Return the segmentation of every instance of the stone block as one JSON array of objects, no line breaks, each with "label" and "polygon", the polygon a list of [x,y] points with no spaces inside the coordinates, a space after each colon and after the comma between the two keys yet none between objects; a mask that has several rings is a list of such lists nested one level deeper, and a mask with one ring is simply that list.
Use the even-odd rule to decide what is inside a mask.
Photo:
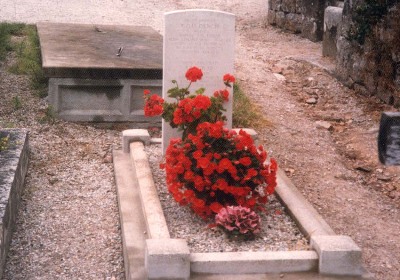
[{"label": "stone block", "polygon": [[145,265],[147,271],[148,279],[190,279],[190,253],[189,248],[185,240],[179,239],[148,239],[146,242]]},{"label": "stone block", "polygon": [[68,121],[101,122],[115,122],[130,121],[138,123],[160,123],[161,119],[159,117],[149,118],[144,116],[143,105],[144,107],[143,94],[143,90],[148,89],[156,93],[161,93],[161,80],[145,80],[123,79],[88,79],[66,78],[49,78],[49,101],[58,117]]},{"label": "stone block", "polygon": [[285,17],[285,13],[281,11],[277,12],[276,11],[276,16],[275,21],[277,26],[280,27],[284,27],[285,25],[285,21],[286,21]]},{"label": "stone block", "polygon": [[282,0],[282,9],[284,12],[291,13],[295,13],[296,11],[296,1],[290,0]]},{"label": "stone block", "polygon": [[337,52],[337,43],[338,35],[340,31],[342,19],[343,9],[338,7],[334,7],[330,6],[325,9],[324,16],[324,24],[323,43],[322,54],[329,57],[336,58]]},{"label": "stone block", "polygon": [[302,29],[303,16],[300,14],[290,13],[286,15],[285,28],[286,29],[292,32],[296,33],[300,33]]},{"label": "stone block", "polygon": [[342,236],[338,235],[334,236],[324,235],[315,235],[311,237],[311,245],[317,252],[319,256],[319,272],[322,274],[347,275],[359,276],[363,274],[362,265],[361,250],[349,236]]},{"label": "stone block", "polygon": [[138,141],[143,142],[144,145],[149,145],[151,140],[149,133],[146,129],[130,129],[128,130],[124,130],[122,133],[122,142],[123,152],[125,153],[129,153],[130,151],[130,143],[133,142]]},{"label": "stone block", "polygon": [[276,12],[273,10],[268,10],[268,14],[267,18],[268,20],[268,24],[273,25],[277,24],[276,23]]},{"label": "stone block", "polygon": [[287,272],[310,271],[316,271],[318,266],[318,254],[314,251],[281,251],[277,252],[235,252],[213,253],[191,253],[191,271],[195,273],[214,274],[233,274],[276,273]]},{"label": "stone block", "polygon": [[[175,80],[180,86],[184,86],[188,84],[185,74],[190,67],[196,66],[202,69],[204,74],[203,78],[192,85],[191,91],[203,87],[206,89],[205,94],[211,96],[217,90],[224,86],[221,78],[228,73],[234,74],[235,25],[235,15],[230,13],[212,10],[202,9],[193,9],[169,12],[165,14],[164,23],[163,97],[165,100],[169,100],[168,93],[168,89],[176,86],[170,81]],[[172,128],[166,121],[162,122],[163,153],[165,153],[166,149],[170,142],[170,139],[180,137],[181,133],[176,128]],[[232,98],[224,104],[226,120],[226,127],[232,128]],[[232,88],[229,88],[230,96],[233,94]]]},{"label": "stone block", "polygon": [[147,155],[144,149],[143,143],[139,142],[132,142],[130,145],[130,155],[133,168],[135,172],[136,178],[138,184],[140,197],[142,202],[142,207],[146,223],[148,237],[154,239],[165,239],[170,238],[168,227],[166,222],[158,195],[153,178],[152,171],[149,164]]},{"label": "stone block", "polygon": [[143,26],[98,25],[88,24],[71,24],[42,22],[37,25],[41,48],[43,70],[45,75],[49,80],[49,101],[59,118],[69,121],[98,122],[133,122],[146,125],[152,122],[161,122],[161,118],[145,118],[143,111],[143,90],[148,89],[160,94],[162,90],[162,36],[152,28]]},{"label": "stone block", "polygon": [[282,4],[282,0],[269,0],[268,5],[268,6],[270,10],[279,11],[281,8]]},{"label": "stone block", "polygon": [[306,18],[308,17],[304,18],[304,19],[301,31],[301,36],[310,40],[314,42],[320,41],[322,37],[322,27],[321,28],[319,27],[317,22],[316,19],[312,18]]},{"label": "stone block", "polygon": [[20,198],[25,184],[25,176],[28,170],[29,152],[29,142],[28,131],[24,129],[0,129],[0,138],[5,136],[9,137],[7,149],[1,152],[0,161],[0,277],[2,276],[11,240],[13,230],[15,225]]}]

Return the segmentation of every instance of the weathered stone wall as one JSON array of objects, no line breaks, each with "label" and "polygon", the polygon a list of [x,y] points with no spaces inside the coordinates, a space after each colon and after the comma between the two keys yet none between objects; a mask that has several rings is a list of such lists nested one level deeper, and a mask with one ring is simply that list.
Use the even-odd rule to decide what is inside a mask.
[{"label": "weathered stone wall", "polygon": [[360,93],[369,96],[376,95],[386,103],[400,106],[400,4],[397,0],[381,2],[388,6],[386,14],[379,18],[376,24],[370,25],[370,30],[362,41],[358,36],[361,30],[354,29],[357,20],[353,19],[356,14],[356,9],[360,9],[366,2],[363,0],[346,0],[343,12],[342,26],[337,44],[338,48],[336,72],[338,76],[346,85],[351,87]]},{"label": "weathered stone wall", "polygon": [[289,31],[294,33],[298,33],[302,36],[313,41],[318,41],[322,40],[324,11],[325,7],[331,5],[335,5],[337,1],[333,0],[268,0],[268,23]]},{"label": "weathered stone wall", "polygon": [[28,167],[29,155],[29,151],[28,131],[25,129],[0,129],[0,138],[8,136],[9,138],[6,149],[0,152],[0,279],[4,271],[8,252],[11,241],[13,231],[15,226],[20,198],[22,194]]}]

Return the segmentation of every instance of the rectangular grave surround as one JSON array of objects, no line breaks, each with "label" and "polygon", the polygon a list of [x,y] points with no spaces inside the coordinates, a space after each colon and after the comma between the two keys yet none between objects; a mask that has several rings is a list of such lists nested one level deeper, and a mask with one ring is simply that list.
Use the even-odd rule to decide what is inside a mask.
[{"label": "rectangular grave surround", "polygon": [[[189,279],[186,270],[190,268],[190,277],[194,276],[199,277],[194,279],[208,279],[207,276],[211,276],[215,279],[227,279],[232,275],[243,277],[238,279],[247,279],[245,275],[260,275],[250,279],[265,279],[266,275],[285,273],[299,276],[292,279],[308,279],[306,275],[313,275],[312,279],[369,279],[369,274],[361,267],[361,251],[350,237],[337,235],[290,181],[283,172],[278,171],[276,193],[286,207],[289,213],[296,222],[304,235],[311,239],[312,250],[306,251],[287,251],[200,253],[191,252],[187,257],[187,248],[183,246],[164,246],[172,242],[183,243],[178,239],[171,239],[154,184],[150,167],[141,141],[148,142],[155,142],[143,139],[144,135],[138,132],[135,140],[129,144],[129,151],[114,151],[114,163],[120,212],[126,272],[136,269],[144,274],[143,269],[147,271],[149,279]],[[181,273],[172,277],[161,273],[170,271],[165,271],[165,265],[173,266],[172,272]],[[141,209],[143,214],[137,222],[124,213],[135,213],[136,216]],[[129,190],[136,199],[134,204],[125,193]],[[129,226],[140,222],[141,226],[133,231]],[[155,262],[151,260],[163,254],[162,261]],[[148,261],[144,261],[136,255],[144,254]],[[123,182],[129,174],[129,183]],[[127,279],[138,279],[130,277],[127,273]],[[327,275],[317,276],[318,272]],[[122,163],[129,167],[122,167]],[[174,259],[173,263],[167,263]],[[311,274],[301,274],[306,272]]]},{"label": "rectangular grave surround", "polygon": [[49,101],[58,116],[62,119],[70,121],[107,122],[122,122],[149,123],[160,122],[160,118],[145,118],[143,111],[143,89],[149,89],[155,93],[161,94],[162,86],[162,36],[150,27],[140,26],[119,26],[49,23],[37,24],[41,47],[43,68],[45,76],[49,78]]}]

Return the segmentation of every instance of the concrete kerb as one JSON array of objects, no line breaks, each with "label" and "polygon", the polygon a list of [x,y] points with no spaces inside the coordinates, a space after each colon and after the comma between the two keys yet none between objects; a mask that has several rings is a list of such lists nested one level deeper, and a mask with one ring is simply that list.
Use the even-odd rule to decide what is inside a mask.
[{"label": "concrete kerb", "polygon": [[[298,224],[299,228],[309,239],[313,238],[311,245],[314,251],[261,252],[263,253],[249,252],[223,253],[190,253],[190,270],[194,273],[229,274],[293,272],[304,271],[314,271],[319,269],[320,273],[339,275],[362,275],[361,262],[361,256],[352,244],[356,246],[349,236],[339,238],[330,227],[283,173],[278,172],[278,186],[276,190],[278,198],[283,202],[289,213]],[[165,220],[154,184],[144,148],[143,143],[139,142],[130,143],[130,150],[132,163],[135,167],[141,193],[142,205],[145,216],[147,229],[151,238],[158,235],[160,239],[169,238],[169,234]],[[353,265],[349,265],[344,271],[341,265],[336,266],[328,264],[337,258],[341,258],[350,252]],[[330,238],[337,241],[328,246]],[[348,246],[342,246],[344,238]],[[146,267],[148,271],[156,268]],[[342,254],[335,253],[340,250]]]},{"label": "concrete kerb", "polygon": [[0,159],[0,234],[0,278],[2,277],[4,270],[13,232],[15,227],[20,200],[25,184],[25,178],[28,170],[29,160],[29,131],[26,129],[2,129],[0,131],[0,138],[4,137],[8,137],[7,148],[1,152]]},{"label": "concrete kerb", "polygon": [[[190,272],[197,273],[228,274],[257,273],[297,272],[300,271],[316,271],[318,267],[318,254],[314,251],[290,251],[286,252],[265,252],[261,254],[253,252],[221,253],[194,253],[190,254]],[[137,174],[139,185],[139,189],[141,193],[142,205],[145,217],[149,237],[153,239],[162,239],[169,238],[169,234],[162,210],[158,200],[158,196],[154,186],[154,182],[151,176],[151,172],[144,149],[143,142],[134,142],[130,144],[130,151],[132,162]],[[146,267],[149,275],[157,275],[161,277],[159,273],[154,272],[154,270],[160,271],[159,266],[165,265],[159,262],[148,262],[147,265],[153,265],[153,267]],[[151,259],[151,255],[145,257]],[[147,250],[148,253],[152,251]]]},{"label": "concrete kerb", "polygon": [[122,133],[122,144],[123,152],[125,153],[129,153],[130,149],[130,144],[131,142],[140,141],[144,143],[145,145],[149,145],[151,141],[150,135],[146,129],[130,129],[128,130],[124,130]]}]

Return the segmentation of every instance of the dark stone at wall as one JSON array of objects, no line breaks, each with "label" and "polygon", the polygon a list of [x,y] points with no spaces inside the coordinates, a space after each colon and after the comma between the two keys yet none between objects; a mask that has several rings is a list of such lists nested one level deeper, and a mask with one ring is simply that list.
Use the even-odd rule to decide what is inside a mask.
[{"label": "dark stone at wall", "polygon": [[294,33],[300,33],[302,37],[308,38],[313,41],[318,41],[322,40],[323,28],[323,15],[324,9],[329,1],[325,0],[269,0],[269,12],[272,14],[268,16],[268,23]]},{"label": "dark stone at wall", "polygon": [[331,57],[336,55],[336,75],[344,84],[354,89],[365,96],[377,96],[385,102],[400,107],[400,2],[393,0],[384,2],[389,6],[386,14],[374,25],[362,44],[349,36],[350,32],[354,27],[353,19],[357,8],[366,4],[365,0],[347,0],[343,2],[334,0],[269,0],[269,6],[268,23],[293,33],[300,33],[301,36],[313,41],[320,41],[323,35],[324,25],[324,9],[329,6],[338,6],[343,7],[341,22],[336,29],[329,30],[331,38],[335,38],[336,42],[329,42],[337,48],[328,53]]},{"label": "dark stone at wall", "polygon": [[296,12],[296,1],[290,0],[282,0],[282,10],[287,13],[290,13],[295,14]]},{"label": "dark stone at wall", "polygon": [[349,28],[353,25],[352,16],[355,12],[355,7],[364,3],[360,0],[355,0],[351,8],[349,1],[345,1],[343,12],[342,27],[340,31],[338,42],[338,52],[336,69],[336,73],[339,79],[349,86],[354,87],[358,92],[368,96],[376,96],[386,103],[400,106],[400,72],[399,68],[400,58],[400,3],[396,4],[388,10],[388,12],[377,24],[373,26],[372,31],[366,36],[365,41],[362,45],[358,42],[348,37]]}]

